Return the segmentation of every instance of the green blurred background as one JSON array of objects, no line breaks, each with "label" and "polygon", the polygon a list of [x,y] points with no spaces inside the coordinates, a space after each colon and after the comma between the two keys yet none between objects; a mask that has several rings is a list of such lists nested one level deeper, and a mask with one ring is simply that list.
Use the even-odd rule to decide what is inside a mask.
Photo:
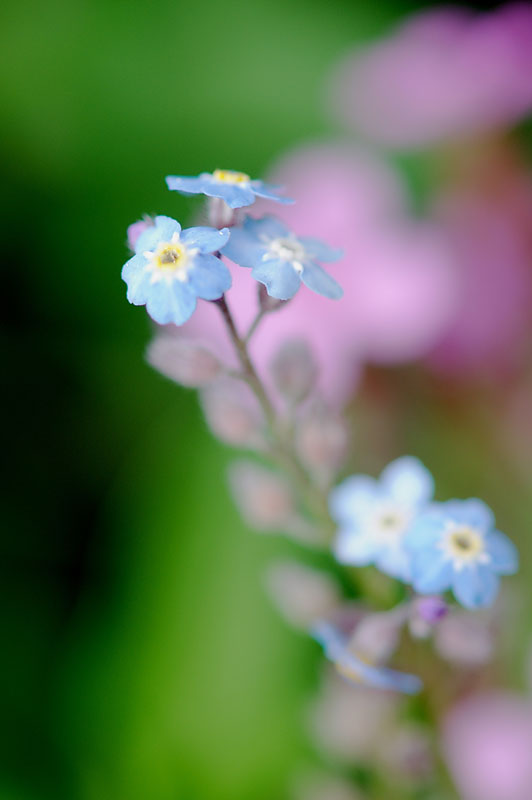
[{"label": "green blurred background", "polygon": [[4,291],[4,368],[7,373],[6,450],[9,454],[1,560],[3,590],[1,799],[162,800],[278,800],[294,767],[311,754],[300,727],[301,707],[319,672],[315,647],[286,629],[264,595],[260,579],[264,563],[289,546],[247,532],[227,494],[224,471],[231,454],[209,436],[193,395],[168,383],[144,364],[143,354],[150,333],[147,315],[127,304],[119,270],[126,257],[125,227],[146,211],[186,218],[191,204],[166,190],[163,179],[167,173],[192,174],[218,166],[240,169],[258,177],[285,147],[332,130],[322,110],[322,80],[329,66],[352,44],[381,33],[390,22],[427,3],[257,0],[252,3],[82,0],[10,3],[2,10],[1,76]]}]

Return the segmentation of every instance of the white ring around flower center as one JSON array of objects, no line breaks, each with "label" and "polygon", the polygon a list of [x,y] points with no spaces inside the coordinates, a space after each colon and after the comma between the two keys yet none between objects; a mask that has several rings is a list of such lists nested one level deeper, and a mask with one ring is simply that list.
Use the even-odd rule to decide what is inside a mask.
[{"label": "white ring around flower center", "polygon": [[368,521],[368,525],[371,535],[387,543],[391,543],[400,539],[406,531],[411,521],[412,515],[410,511],[394,503],[381,503],[372,512]]},{"label": "white ring around flower center", "polygon": [[295,269],[302,271],[302,263],[306,257],[306,252],[304,246],[297,239],[289,237],[279,237],[268,242],[268,250],[262,260],[280,260],[292,263]]},{"label": "white ring around flower center", "polygon": [[190,264],[190,257],[199,251],[187,248],[180,240],[180,235],[177,231],[169,241],[164,241],[159,243],[154,251],[145,251],[143,255],[147,260],[146,269],[152,273],[151,281],[154,283],[164,280],[170,282],[175,279],[182,281],[187,281],[187,270]]},{"label": "white ring around flower center", "polygon": [[465,566],[475,563],[489,563],[490,557],[486,551],[484,538],[478,530],[469,525],[450,522],[447,525],[444,537],[439,547],[444,552],[448,559],[452,560],[455,569],[460,570]]}]

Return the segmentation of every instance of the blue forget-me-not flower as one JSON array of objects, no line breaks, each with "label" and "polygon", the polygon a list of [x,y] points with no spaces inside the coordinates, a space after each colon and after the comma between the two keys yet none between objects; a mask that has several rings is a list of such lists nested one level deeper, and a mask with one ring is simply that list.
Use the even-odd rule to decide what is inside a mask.
[{"label": "blue forget-me-not flower", "polygon": [[186,194],[200,194],[224,200],[227,205],[234,209],[251,205],[255,202],[256,197],[263,198],[286,204],[293,203],[292,199],[280,196],[278,193],[281,187],[269,185],[260,180],[252,180],[247,174],[231,170],[223,170],[217,169],[212,173],[202,173],[197,177],[174,176],[167,176],[166,181],[168,188]]},{"label": "blue forget-me-not flower", "polygon": [[357,656],[350,647],[350,638],[344,634],[333,624],[327,621],[317,622],[311,631],[314,638],[323,646],[326,657],[333,662],[340,675],[348,681],[358,685],[363,685],[411,694],[419,692],[422,687],[422,682],[417,676],[406,673],[402,673],[385,667],[369,664]]},{"label": "blue forget-me-not flower", "polygon": [[251,268],[253,278],[265,285],[269,295],[277,299],[286,300],[294,296],[302,282],[309,288],[319,294],[332,299],[338,299],[344,294],[339,284],[316,262],[321,261],[334,261],[341,257],[342,251],[330,247],[316,239],[309,237],[296,237],[282,222],[271,216],[255,219],[248,216],[241,227],[233,229],[231,237],[222,254],[241,266]]},{"label": "blue forget-me-not flower", "polygon": [[355,475],[348,478],[330,493],[330,511],[339,528],[334,546],[334,551],[338,561],[344,564],[360,566],[374,564],[384,573],[407,582],[411,578],[410,557],[404,546],[405,536],[418,515],[433,497],[434,485],[432,476],[419,460],[406,455],[394,461],[385,468],[378,480],[365,475]]},{"label": "blue forget-me-not flower", "polygon": [[468,609],[492,605],[498,591],[499,575],[512,574],[518,570],[518,553],[512,542],[494,527],[494,516],[491,510],[480,500],[474,498],[466,500],[453,500],[431,506],[426,512],[418,517],[406,536],[405,545],[411,553],[412,581],[416,591],[423,594],[434,594],[451,588],[459,602]]},{"label": "blue forget-me-not flower", "polygon": [[228,240],[230,233],[228,229],[218,230],[208,227],[195,227],[183,230],[177,220],[164,216],[156,216],[154,225],[147,228],[135,241],[135,254],[122,268],[122,277],[128,286],[127,298],[133,305],[145,305],[149,315],[160,324],[174,323],[181,326],[195,311],[197,299],[216,300],[231,286],[231,275],[221,260],[212,254],[220,249]]}]

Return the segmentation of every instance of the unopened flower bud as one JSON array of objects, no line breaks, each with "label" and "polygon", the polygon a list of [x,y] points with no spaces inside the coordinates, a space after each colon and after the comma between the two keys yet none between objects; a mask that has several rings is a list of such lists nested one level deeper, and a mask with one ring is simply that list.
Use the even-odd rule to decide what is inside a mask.
[{"label": "unopened flower bud", "polygon": [[246,385],[229,380],[217,380],[203,389],[201,393],[201,399],[204,412],[207,422],[214,435],[224,442],[234,446],[255,449],[260,449],[263,444],[262,431],[263,419],[255,399]]},{"label": "unopened flower bud", "polygon": [[208,349],[197,342],[176,335],[161,333],[154,338],[148,347],[146,358],[151,365],[164,375],[182,385],[189,387],[199,387],[207,385],[219,375],[221,368],[219,361]]},{"label": "unopened flower bud", "polygon": [[442,597],[436,596],[420,596],[411,603],[410,610],[409,628],[412,635],[416,638],[426,638],[432,633],[434,626],[440,622],[447,616],[449,609],[448,605]]},{"label": "unopened flower bud", "polygon": [[270,567],[266,575],[266,584],[273,602],[287,621],[298,628],[308,629],[318,620],[328,616],[340,603],[340,593],[339,586],[333,578],[324,572],[295,562],[286,561],[277,563]]},{"label": "unopened flower bud", "polygon": [[350,764],[373,760],[379,751],[384,737],[395,719],[400,696],[393,693],[362,687],[358,688],[347,682],[335,672],[328,671],[320,692],[310,705],[308,720],[309,733],[316,746],[326,754],[337,760]]},{"label": "unopened flower bud", "polygon": [[270,368],[273,380],[278,391],[288,400],[293,403],[300,403],[307,396],[314,386],[317,374],[317,365],[309,346],[304,340],[291,340],[283,344],[272,360]]},{"label": "unopened flower bud", "polygon": [[281,309],[290,300],[283,300],[277,299],[269,295],[266,288],[263,284],[258,284],[258,296],[259,306],[261,310],[267,313],[273,312]]},{"label": "unopened flower bud", "polygon": [[462,666],[476,667],[484,665],[491,660],[494,649],[494,636],[489,617],[481,611],[470,612],[466,611],[458,611],[447,616],[435,630],[435,648],[444,659]]},{"label": "unopened flower bud", "polygon": [[154,225],[153,221],[150,217],[146,217],[128,226],[127,231],[127,241],[129,249],[134,252],[136,243],[140,235],[148,228]]},{"label": "unopened flower bud", "polygon": [[233,463],[230,468],[229,476],[231,491],[243,517],[249,525],[259,530],[281,530],[290,524],[292,518],[295,513],[294,501],[292,493],[287,482],[271,470],[251,461],[242,460]]},{"label": "unopened flower bud", "polygon": [[209,197],[207,200],[207,208],[209,225],[220,229],[225,227],[229,227],[237,223],[240,209],[233,209],[221,198]]},{"label": "unopened flower bud", "polygon": [[369,614],[360,621],[350,638],[349,649],[360,658],[368,663],[375,664],[382,664],[388,661],[397,648],[402,627],[408,617],[408,610],[406,606],[400,606],[387,612]]},{"label": "unopened flower bud", "polygon": [[347,452],[348,442],[348,430],[346,424],[342,419],[323,407],[316,406],[308,411],[300,421],[297,432],[297,444],[299,454],[304,465],[314,472],[323,483],[329,482],[335,475],[342,463]]}]

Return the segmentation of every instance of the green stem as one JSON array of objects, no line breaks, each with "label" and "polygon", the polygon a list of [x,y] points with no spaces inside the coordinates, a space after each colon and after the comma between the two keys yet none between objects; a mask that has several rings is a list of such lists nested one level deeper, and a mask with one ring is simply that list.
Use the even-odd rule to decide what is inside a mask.
[{"label": "green stem", "polygon": [[290,441],[278,429],[276,411],[250,357],[246,344],[262,317],[262,312],[259,312],[246,337],[240,336],[224,295],[216,303],[221,311],[242,368],[242,379],[246,381],[256,396],[264,415],[270,440],[271,454],[291,476],[307,508],[317,519],[328,541],[333,536],[334,526],[328,513],[326,496],[313,483],[307,472],[298,460]]}]

